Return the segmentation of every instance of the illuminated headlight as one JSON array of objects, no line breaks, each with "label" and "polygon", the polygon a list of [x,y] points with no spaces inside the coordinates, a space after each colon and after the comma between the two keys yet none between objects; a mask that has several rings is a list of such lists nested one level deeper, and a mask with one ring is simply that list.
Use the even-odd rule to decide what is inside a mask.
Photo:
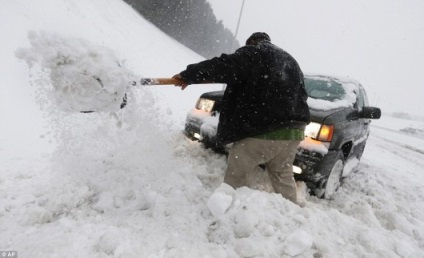
[{"label": "illuminated headlight", "polygon": [[215,101],[207,99],[202,98],[198,98],[200,99],[197,102],[196,107],[198,110],[202,110],[206,112],[211,112],[215,103]]},{"label": "illuminated headlight", "polygon": [[307,136],[316,139],[319,133],[319,132],[321,125],[317,123],[313,122],[312,122],[308,124],[305,129],[305,136]]},{"label": "illuminated headlight", "polygon": [[300,167],[296,166],[293,165],[293,173],[297,174],[301,174],[302,173],[302,169]]},{"label": "illuminated headlight", "polygon": [[306,126],[305,131],[305,136],[307,136],[313,139],[320,140],[318,141],[330,142],[332,139],[334,128],[334,126],[332,125],[319,124],[319,123],[312,122]]},{"label": "illuminated headlight", "polygon": [[201,140],[202,140],[202,136],[200,134],[196,133],[193,134],[193,135],[196,139]]}]

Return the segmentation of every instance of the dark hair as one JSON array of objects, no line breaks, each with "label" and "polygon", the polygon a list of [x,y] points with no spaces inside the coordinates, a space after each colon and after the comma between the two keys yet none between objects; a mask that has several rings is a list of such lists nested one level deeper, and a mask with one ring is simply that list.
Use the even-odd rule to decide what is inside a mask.
[{"label": "dark hair", "polygon": [[246,45],[250,45],[263,40],[271,41],[271,40],[268,34],[264,32],[255,32],[257,33],[253,33],[246,41]]}]

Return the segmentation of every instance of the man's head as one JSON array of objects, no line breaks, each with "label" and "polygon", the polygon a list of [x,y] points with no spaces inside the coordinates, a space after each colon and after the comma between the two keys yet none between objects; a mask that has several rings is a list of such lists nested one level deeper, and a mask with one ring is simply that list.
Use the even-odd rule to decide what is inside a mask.
[{"label": "man's head", "polygon": [[267,41],[271,41],[269,35],[264,32],[255,32],[257,33],[253,33],[246,41],[246,45],[255,45],[262,41],[267,40]]}]

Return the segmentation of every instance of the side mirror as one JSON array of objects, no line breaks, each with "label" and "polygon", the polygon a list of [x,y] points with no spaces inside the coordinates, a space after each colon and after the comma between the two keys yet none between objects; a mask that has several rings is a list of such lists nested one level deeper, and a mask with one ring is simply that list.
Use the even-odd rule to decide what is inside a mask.
[{"label": "side mirror", "polygon": [[363,107],[361,112],[360,113],[360,118],[373,119],[379,119],[381,116],[381,112],[380,108],[372,107]]}]

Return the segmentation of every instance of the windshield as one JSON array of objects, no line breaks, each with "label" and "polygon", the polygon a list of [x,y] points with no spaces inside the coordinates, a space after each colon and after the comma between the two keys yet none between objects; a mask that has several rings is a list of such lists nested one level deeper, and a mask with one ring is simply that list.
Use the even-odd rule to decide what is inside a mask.
[{"label": "windshield", "polygon": [[338,108],[343,107],[352,107],[356,101],[356,91],[358,87],[356,82],[349,80],[337,78],[333,78],[328,76],[308,76],[304,78],[305,84],[305,88],[307,93],[309,97],[307,102],[310,108],[322,110],[326,110]]},{"label": "windshield", "polygon": [[305,78],[305,86],[308,96],[315,99],[320,99],[329,101],[333,102],[337,100],[343,100],[346,93],[341,84],[333,80],[329,80],[313,79]]}]

